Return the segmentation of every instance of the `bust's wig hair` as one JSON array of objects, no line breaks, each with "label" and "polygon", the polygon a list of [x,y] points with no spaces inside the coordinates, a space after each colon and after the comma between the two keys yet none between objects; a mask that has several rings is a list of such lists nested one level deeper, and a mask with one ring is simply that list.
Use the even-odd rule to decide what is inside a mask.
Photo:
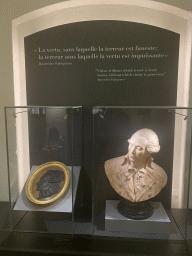
[{"label": "bust's wig hair", "polygon": [[158,137],[156,133],[150,129],[146,128],[139,130],[132,135],[133,138],[133,136],[145,138],[147,141],[147,150],[150,154],[157,153],[161,150],[160,149],[159,141]]}]

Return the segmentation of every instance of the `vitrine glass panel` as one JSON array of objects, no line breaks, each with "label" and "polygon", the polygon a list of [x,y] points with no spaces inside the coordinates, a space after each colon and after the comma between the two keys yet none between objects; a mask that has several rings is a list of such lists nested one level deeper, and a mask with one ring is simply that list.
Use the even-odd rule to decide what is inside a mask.
[{"label": "vitrine glass panel", "polygon": [[36,106],[34,107],[5,107],[8,165],[9,183],[10,218],[8,221],[12,230],[20,231],[53,233],[72,234],[74,233],[75,226],[74,222],[77,193],[82,164],[82,107],[48,107]]},{"label": "vitrine glass panel", "polygon": [[[187,220],[186,237],[188,245],[189,252],[191,252],[192,254],[192,162],[191,160],[190,167],[190,173],[189,182],[190,180],[189,189],[188,205],[187,216]],[[192,142],[191,144],[191,150],[192,148]],[[191,153],[192,154],[192,150]],[[190,156],[192,157],[192,155]]]},{"label": "vitrine glass panel", "polygon": [[187,223],[187,211],[191,207],[189,204],[189,183],[191,159],[191,138],[192,116],[192,109],[187,108],[169,107],[114,107],[101,106],[93,108],[94,130],[94,144],[93,148],[94,152],[93,177],[93,234],[97,236],[101,236],[162,239],[181,240],[186,239]]}]

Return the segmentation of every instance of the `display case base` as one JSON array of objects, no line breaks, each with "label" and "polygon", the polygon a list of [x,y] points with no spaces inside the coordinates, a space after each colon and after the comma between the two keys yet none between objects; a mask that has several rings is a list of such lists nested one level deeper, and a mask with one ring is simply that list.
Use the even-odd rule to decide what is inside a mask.
[{"label": "display case base", "polygon": [[171,222],[162,205],[160,202],[150,202],[150,203],[154,209],[154,212],[152,216],[147,219],[141,220],[135,220],[127,218],[123,216],[118,212],[117,207],[119,200],[108,200],[106,201],[105,222],[105,230],[110,231],[123,231],[151,233],[159,233],[170,234]]}]

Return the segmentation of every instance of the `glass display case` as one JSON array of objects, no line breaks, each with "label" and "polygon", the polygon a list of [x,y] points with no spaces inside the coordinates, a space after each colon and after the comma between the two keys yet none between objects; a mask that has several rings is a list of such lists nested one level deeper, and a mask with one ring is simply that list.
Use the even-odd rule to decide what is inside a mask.
[{"label": "glass display case", "polygon": [[76,226],[75,218],[76,220],[75,210],[80,201],[79,190],[79,184],[81,179],[82,163],[82,108],[78,106],[74,107],[54,107],[31,106],[27,107],[5,107],[6,134],[7,142],[8,173],[9,179],[9,202],[10,210],[5,218],[3,229],[7,224],[14,231],[22,231],[48,233],[74,234]]},{"label": "glass display case", "polygon": [[92,202],[93,216],[93,235],[98,236],[153,239],[178,240],[185,240],[191,231],[189,223],[192,205],[189,201],[189,193],[191,165],[191,156],[192,108],[168,107],[127,107],[97,106],[92,109],[93,119],[93,132],[94,136],[93,149],[94,160],[93,167],[93,198]]}]

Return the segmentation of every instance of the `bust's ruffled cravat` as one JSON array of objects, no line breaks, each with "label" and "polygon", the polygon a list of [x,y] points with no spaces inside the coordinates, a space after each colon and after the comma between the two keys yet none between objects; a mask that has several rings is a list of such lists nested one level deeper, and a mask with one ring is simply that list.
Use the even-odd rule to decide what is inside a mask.
[{"label": "bust's ruffled cravat", "polygon": [[131,182],[129,181],[132,177],[133,181],[133,186],[135,194],[142,188],[145,187],[146,184],[145,183],[144,176],[146,172],[147,171],[143,168],[139,170],[135,169],[133,166],[129,165],[128,166],[128,170],[127,174],[124,175],[124,182],[128,182],[127,181]]}]

